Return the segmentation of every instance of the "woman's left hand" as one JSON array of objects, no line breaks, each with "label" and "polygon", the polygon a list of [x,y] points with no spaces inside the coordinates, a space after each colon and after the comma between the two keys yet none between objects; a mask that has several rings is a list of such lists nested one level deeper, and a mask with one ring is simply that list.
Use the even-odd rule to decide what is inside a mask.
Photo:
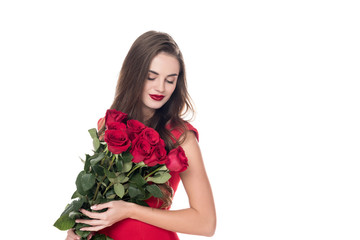
[{"label": "woman's left hand", "polygon": [[82,223],[90,225],[92,227],[84,227],[79,230],[86,231],[98,231],[105,228],[110,226],[117,222],[130,217],[130,209],[131,203],[120,200],[117,201],[112,201],[107,203],[95,205],[90,208],[96,211],[106,209],[108,209],[104,212],[92,212],[82,209],[80,211],[91,219],[77,219],[76,222],[78,223]]}]

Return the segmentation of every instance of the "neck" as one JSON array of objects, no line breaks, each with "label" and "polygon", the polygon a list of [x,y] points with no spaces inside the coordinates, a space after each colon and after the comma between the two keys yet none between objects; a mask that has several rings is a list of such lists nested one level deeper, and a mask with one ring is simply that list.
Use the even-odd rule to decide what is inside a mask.
[{"label": "neck", "polygon": [[144,123],[148,122],[153,116],[155,112],[155,110],[144,107],[143,110],[143,119]]}]

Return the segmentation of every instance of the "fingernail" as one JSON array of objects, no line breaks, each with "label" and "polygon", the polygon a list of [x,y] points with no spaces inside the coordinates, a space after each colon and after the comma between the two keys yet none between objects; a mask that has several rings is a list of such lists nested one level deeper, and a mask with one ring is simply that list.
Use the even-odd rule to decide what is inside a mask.
[{"label": "fingernail", "polygon": [[96,209],[96,205],[94,205],[90,207],[92,208],[90,209],[95,210]]}]

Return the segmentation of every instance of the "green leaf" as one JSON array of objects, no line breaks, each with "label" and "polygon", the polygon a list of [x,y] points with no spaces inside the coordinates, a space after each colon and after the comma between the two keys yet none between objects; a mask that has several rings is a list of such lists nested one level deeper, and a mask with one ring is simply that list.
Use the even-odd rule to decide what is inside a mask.
[{"label": "green leaf", "polygon": [[90,160],[91,167],[92,166],[93,166],[99,162],[105,157],[105,153],[103,152],[99,153],[101,154],[95,155],[94,155],[95,157]]},{"label": "green leaf", "polygon": [[124,178],[120,178],[121,175],[120,175],[117,180],[121,183],[125,183],[129,181],[129,178],[124,175],[125,177]]},{"label": "green leaf", "polygon": [[104,169],[105,174],[109,179],[112,178],[116,178],[117,177],[115,173],[110,171],[105,168]]},{"label": "green leaf", "polygon": [[147,178],[148,183],[149,182],[153,182],[158,184],[162,184],[168,181],[171,177],[171,175],[170,174],[166,172],[161,172],[163,173],[157,174],[155,176]]},{"label": "green leaf", "polygon": [[83,238],[86,238],[90,233],[90,231],[81,231],[80,229],[84,227],[89,227],[90,225],[82,223],[77,223],[75,226],[75,233]]},{"label": "green leaf", "polygon": [[142,195],[142,191],[135,186],[131,185],[130,184],[128,191],[129,189],[129,194],[131,198],[134,198],[140,195]]},{"label": "green leaf", "polygon": [[115,178],[109,178],[109,181],[113,183],[124,183],[128,181],[130,179],[124,175],[126,174],[121,174]]},{"label": "green leaf", "polygon": [[69,216],[70,218],[75,220],[76,219],[81,217],[82,215],[83,214],[78,211],[73,211],[69,213]]},{"label": "green leaf", "polygon": [[80,236],[81,237],[83,238],[81,239],[86,239],[87,237],[90,233],[90,231],[87,231],[75,230],[76,235]]},{"label": "green leaf", "polygon": [[79,230],[84,227],[92,227],[90,225],[82,223],[77,223],[74,228],[76,229],[74,230]]},{"label": "green leaf", "polygon": [[103,176],[105,175],[104,170],[104,168],[100,165],[96,165],[92,166],[92,168],[93,172],[99,176]]},{"label": "green leaf", "polygon": [[73,199],[78,198],[83,196],[76,190],[71,197],[71,199]]},{"label": "green leaf", "polygon": [[61,215],[67,215],[71,212],[74,211],[78,211],[82,206],[85,201],[85,198],[84,197],[80,197],[80,198],[75,199],[69,204]]},{"label": "green leaf", "polygon": [[125,190],[124,186],[120,183],[116,183],[115,185],[114,183],[114,190],[117,195],[121,198],[123,198],[124,194],[125,194]]},{"label": "green leaf", "polygon": [[[158,171],[168,171],[168,167],[167,169],[166,165],[161,166],[159,169],[158,167]],[[158,164],[157,166],[159,166]]]},{"label": "green leaf", "polygon": [[131,162],[132,158],[133,160],[133,155],[129,152],[124,152],[121,154],[121,158],[122,158],[124,162]]},{"label": "green leaf", "polygon": [[92,240],[113,240],[113,239],[105,235],[101,234],[97,234],[90,239]]},{"label": "green leaf", "polygon": [[107,192],[106,193],[106,199],[111,200],[115,199],[116,195],[117,196],[114,190],[112,189]]},{"label": "green leaf", "polygon": [[64,216],[60,216],[60,217],[54,224],[54,226],[60,230],[64,231],[65,230],[71,229],[75,224],[75,220],[69,217],[70,216],[62,215]]},{"label": "green leaf", "polygon": [[86,195],[91,188],[95,185],[95,177],[93,174],[89,173],[85,173],[85,171],[81,171],[78,176],[76,180],[77,192],[82,195]]},{"label": "green leaf", "polygon": [[138,163],[136,163],[136,166],[143,167],[147,165],[142,161]]},{"label": "green leaf", "polygon": [[93,129],[89,129],[88,131],[91,137],[91,138],[95,139],[93,138],[98,138],[98,136],[96,128],[91,128]]},{"label": "green leaf", "polygon": [[88,193],[83,189],[82,182],[82,177],[85,173],[85,171],[81,171],[78,175],[76,181],[77,192],[82,195],[86,195]]},{"label": "green leaf", "polygon": [[95,184],[95,179],[96,179],[95,175],[94,175],[90,173],[86,174],[83,174],[81,178],[82,189],[86,192],[87,191],[91,189]]},{"label": "green leaf", "polygon": [[124,173],[129,172],[132,168],[133,164],[130,160],[130,162],[124,162],[123,168],[122,171]]},{"label": "green leaf", "polygon": [[154,184],[146,186],[146,190],[150,192],[152,196],[156,197],[157,198],[161,198],[163,195],[162,191],[160,189],[156,184]]},{"label": "green leaf", "polygon": [[90,170],[90,155],[86,154],[86,158],[84,166],[84,170],[85,172],[89,172]]},{"label": "green leaf", "polygon": [[93,146],[95,151],[97,151],[99,149],[100,145],[100,140],[97,138],[93,138]]},{"label": "green leaf", "polygon": [[[89,204],[92,205],[98,204],[103,202],[106,198],[104,198],[104,195],[103,197],[100,191],[99,191],[95,200],[89,200]],[[93,198],[93,197],[94,196],[90,197]]]},{"label": "green leaf", "polygon": [[118,171],[122,171],[123,167],[124,164],[122,159],[116,158],[116,162],[115,163]]},{"label": "green leaf", "polygon": [[82,206],[84,202],[84,198],[79,198],[74,200],[69,204],[67,206],[63,212],[60,217],[54,224],[54,226],[58,228],[60,230],[67,230],[71,228],[75,225],[75,220],[69,217],[70,213],[76,211],[78,211]]},{"label": "green leaf", "polygon": [[129,180],[131,183],[135,183],[136,185],[140,187],[144,185],[145,183],[146,185],[146,182],[143,177],[139,174],[136,174],[132,176]]}]

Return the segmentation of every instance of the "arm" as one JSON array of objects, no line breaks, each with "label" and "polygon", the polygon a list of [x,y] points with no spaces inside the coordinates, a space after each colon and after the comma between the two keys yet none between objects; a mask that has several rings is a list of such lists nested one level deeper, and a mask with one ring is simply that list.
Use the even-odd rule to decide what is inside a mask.
[{"label": "arm", "polygon": [[[97,231],[114,223],[128,217],[171,231],[197,235],[212,236],[214,233],[216,225],[216,219],[215,206],[209,181],[207,177],[199,146],[194,134],[189,132],[187,137],[182,146],[189,160],[189,165],[188,169],[180,174],[181,178],[189,199],[190,207],[186,209],[169,211],[160,209],[155,209],[121,201],[114,201],[109,203],[93,206],[93,210],[99,210],[105,208],[109,209],[104,213],[93,213],[83,210],[83,213],[90,217],[101,220],[79,220],[79,222],[83,222],[91,225],[95,227],[84,228],[83,230],[93,231]],[[107,223],[102,225],[103,220]],[[125,204],[127,207],[123,208]]]},{"label": "arm", "polygon": [[145,207],[137,206],[133,208],[133,213],[131,217],[138,220],[166,229],[172,231],[184,233],[211,236],[215,232],[216,219],[215,208],[211,188],[206,173],[201,154],[200,149],[194,134],[189,132],[188,136],[182,146],[189,160],[189,166],[187,170],[181,173],[181,178],[189,199],[190,208],[172,211],[166,211],[159,209],[154,209]]}]

